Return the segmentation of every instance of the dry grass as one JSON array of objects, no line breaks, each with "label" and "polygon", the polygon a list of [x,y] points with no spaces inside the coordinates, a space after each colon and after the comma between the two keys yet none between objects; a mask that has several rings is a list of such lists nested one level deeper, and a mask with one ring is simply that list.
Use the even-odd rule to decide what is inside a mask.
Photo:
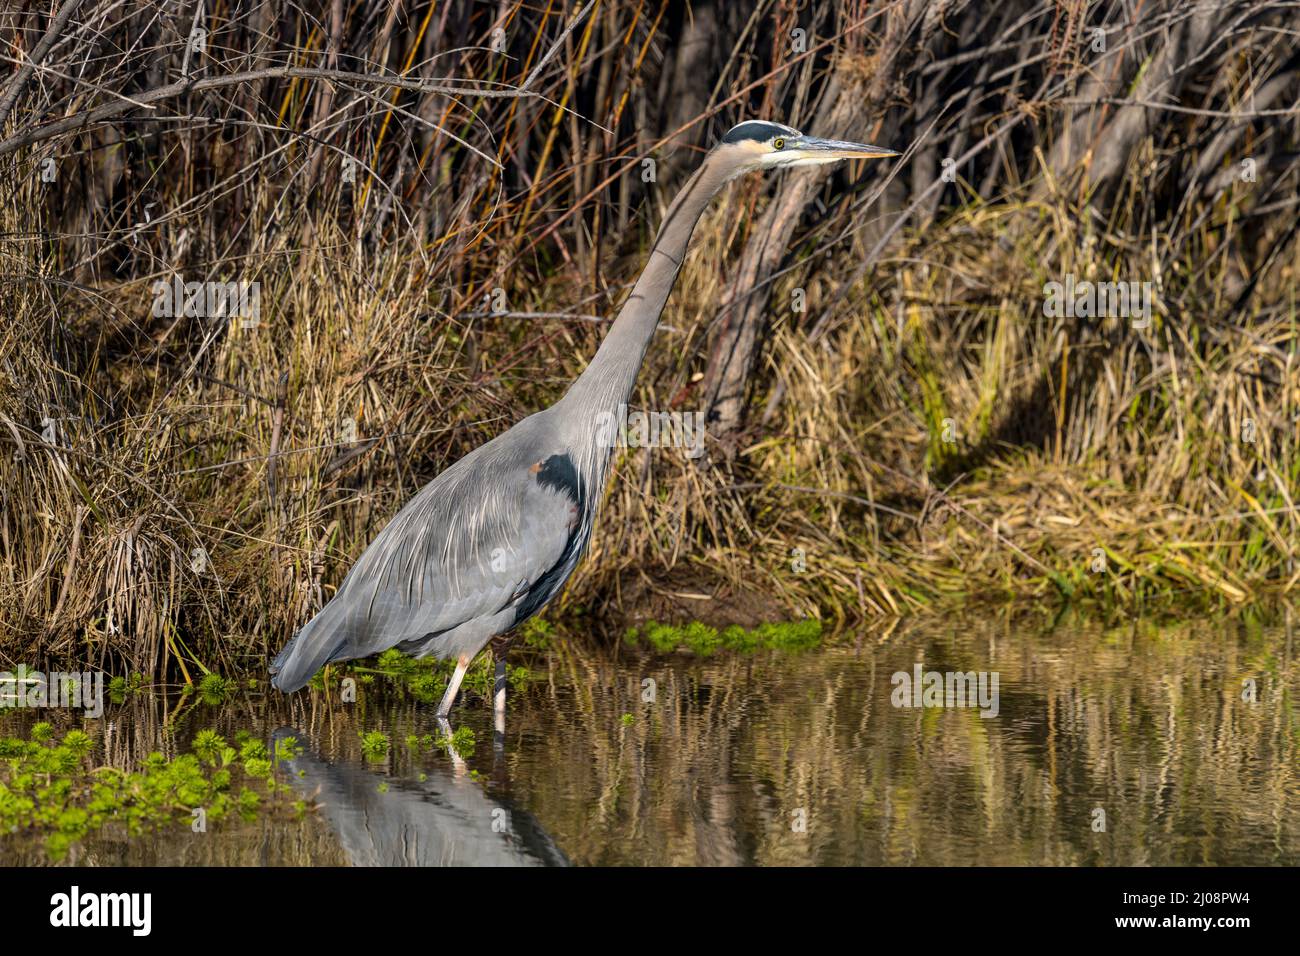
[{"label": "dry grass", "polygon": [[[808,94],[834,82],[866,84],[859,126],[917,151],[895,169],[842,172],[817,194],[829,205],[794,229],[783,264],[764,289],[766,326],[744,426],[702,470],[670,450],[622,454],[591,552],[558,610],[608,611],[634,590],[756,601],[838,622],[917,612],[975,596],[1093,599],[1130,608],[1161,599],[1230,604],[1296,588],[1299,380],[1296,349],[1296,117],[1166,114],[1141,136],[1101,198],[1061,165],[1063,127],[1091,64],[1041,61],[1064,3],[976,18],[962,46],[925,19],[925,56],[903,43],[915,3],[844,3],[819,9],[816,55],[791,60],[772,44],[797,17],[773,3],[747,34],[722,15],[738,55],[708,66],[713,99],[681,118],[671,70],[686,16],[677,7],[602,5],[560,39],[575,11],[506,10],[510,61],[484,49],[498,23],[470,4],[334,7],[322,22],[286,5],[214,13],[198,79],[277,66],[352,71],[372,81],[277,76],[177,96],[45,139],[49,124],[176,79],[184,46],[175,19],[91,4],[71,21],[82,28],[48,54],[58,71],[82,52],[91,89],[42,71],[21,90],[0,142],[6,182],[0,202],[0,661],[46,655],[154,673],[255,670],[329,595],[354,557],[407,496],[469,449],[557,397],[595,349],[603,327],[575,316],[610,316],[642,264],[651,226],[693,155],[662,142],[699,143],[754,112],[803,123],[819,115]],[[733,185],[702,224],[637,395],[644,408],[694,409],[735,264],[766,238],[753,231],[774,187],[756,178]],[[1294,39],[1262,28],[1189,69],[1185,102],[1222,113],[1278,79],[1277,107],[1295,100]],[[1044,317],[1043,284],[1067,275],[1153,281],[1159,290],[1152,324]],[[261,324],[152,316],[152,283],[175,276],[261,282]],[[971,85],[965,70],[1010,56],[1016,71],[951,113],[938,108]],[[926,164],[967,150],[1001,125],[940,195]],[[49,21],[15,15],[0,28],[25,58]],[[1189,165],[1227,137],[1211,190]],[[1261,157],[1261,179],[1222,178],[1245,155]],[[640,157],[661,159],[659,185],[642,183]],[[421,90],[385,86],[384,70],[428,84]],[[1177,28],[1177,4],[1160,4],[1162,28]],[[1129,26],[1133,50],[1160,42]],[[994,53],[958,60],[979,41]],[[1260,25],[1282,14],[1261,2]],[[38,176],[53,157],[57,183]],[[552,47],[551,62],[519,93]],[[507,314],[489,308],[500,288]]]}]

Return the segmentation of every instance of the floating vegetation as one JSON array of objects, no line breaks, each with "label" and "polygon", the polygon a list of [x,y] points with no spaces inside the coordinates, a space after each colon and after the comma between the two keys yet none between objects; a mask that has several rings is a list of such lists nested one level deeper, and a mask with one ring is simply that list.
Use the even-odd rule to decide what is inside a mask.
[{"label": "floating vegetation", "polygon": [[210,704],[219,704],[225,702],[236,689],[236,682],[215,673],[209,672],[203,676],[198,685],[198,693],[204,702]]},{"label": "floating vegetation", "polygon": [[362,751],[366,758],[370,760],[381,760],[388,755],[390,744],[388,736],[379,730],[359,733]]},{"label": "floating vegetation", "polygon": [[236,742],[239,747],[239,756],[241,761],[259,760],[268,758],[267,749],[263,741],[243,731],[236,733]]},{"label": "floating vegetation", "polygon": [[115,704],[122,704],[127,697],[140,692],[144,686],[144,676],[139,673],[132,673],[126,676],[119,675],[110,678],[108,684],[108,693],[110,701]]},{"label": "floating vegetation", "polygon": [[[98,742],[82,730],[72,729],[56,740],[53,727],[45,722],[34,724],[26,737],[0,737],[0,834],[26,830],[45,834],[46,850],[55,861],[63,858],[74,843],[105,827],[120,826],[133,837],[161,827],[183,825],[199,833],[232,813],[251,820],[289,786],[276,782],[264,742],[241,732],[238,751],[214,730],[201,730],[191,743],[191,752],[169,759],[159,751],[150,752],[137,772],[104,765]],[[290,752],[297,742],[289,738],[277,744],[277,754]],[[293,804],[300,815],[307,807],[300,799]]]},{"label": "floating vegetation", "polygon": [[274,754],[275,760],[278,762],[290,760],[301,755],[304,750],[296,737],[288,736],[276,740]]},{"label": "floating vegetation", "polygon": [[406,745],[409,750],[416,754],[420,754],[430,752],[435,748],[436,742],[432,734],[419,735],[412,733],[407,735],[406,740]]},{"label": "floating vegetation", "polygon": [[418,701],[431,704],[439,700],[447,686],[447,680],[443,675],[432,672],[415,674],[407,682],[407,688],[412,696]]},{"label": "floating vegetation", "polygon": [[437,746],[449,751],[454,751],[460,756],[464,758],[472,757],[475,751],[476,739],[473,730],[467,726],[460,726],[450,736],[440,735],[434,740]]},{"label": "floating vegetation", "polygon": [[196,735],[191,745],[192,751],[202,760],[210,765],[226,767],[237,758],[237,753],[234,749],[228,746],[224,738],[211,729],[203,729]]},{"label": "floating vegetation", "polygon": [[442,669],[443,662],[432,658],[413,658],[395,649],[390,649],[381,653],[377,658],[375,664],[375,669],[391,677],[410,677],[415,675],[435,672]]},{"label": "floating vegetation", "polygon": [[[377,677],[387,678],[387,686],[409,695],[420,703],[433,704],[439,701],[449,683],[455,665],[454,661],[429,658],[413,658],[395,649],[388,649],[370,661],[363,661],[333,670],[333,676],[326,678],[326,668],[314,676],[309,685],[317,690],[336,687],[341,679],[351,678],[363,685],[373,685]],[[461,690],[462,694],[477,697],[484,701],[490,700],[494,689],[494,662],[488,653],[478,657],[465,675]],[[512,689],[517,691],[523,689],[531,678],[531,671],[525,665],[507,667],[507,679]],[[545,625],[544,634],[552,634],[550,625]]]},{"label": "floating vegetation", "polygon": [[707,657],[722,649],[743,653],[764,650],[797,651],[816,647],[821,643],[822,625],[816,618],[790,622],[765,623],[750,631],[736,624],[721,630],[699,621],[693,621],[683,625],[662,624],[652,620],[642,627],[629,627],[624,634],[624,641],[632,647],[645,646],[659,653],[673,653],[683,649],[698,656]]}]

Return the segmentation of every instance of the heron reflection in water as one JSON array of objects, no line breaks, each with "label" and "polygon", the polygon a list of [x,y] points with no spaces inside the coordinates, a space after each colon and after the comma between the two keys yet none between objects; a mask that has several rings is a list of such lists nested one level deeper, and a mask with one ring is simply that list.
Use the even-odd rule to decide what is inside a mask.
[{"label": "heron reflection in water", "polygon": [[[391,778],[346,761],[329,762],[305,751],[282,761],[291,783],[302,796],[316,800],[323,816],[337,837],[350,863],[355,866],[567,866],[569,861],[535,819],[525,811],[492,799],[470,775],[455,748],[450,748],[451,768],[426,768],[424,780],[414,781]],[[276,742],[301,735],[287,728],[274,734]]]}]

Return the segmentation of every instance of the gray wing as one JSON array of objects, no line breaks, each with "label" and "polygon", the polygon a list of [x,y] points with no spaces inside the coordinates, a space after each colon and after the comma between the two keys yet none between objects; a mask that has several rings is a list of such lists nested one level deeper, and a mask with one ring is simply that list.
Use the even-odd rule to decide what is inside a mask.
[{"label": "gray wing", "polygon": [[383,647],[392,646],[395,633],[409,640],[504,610],[562,560],[578,518],[577,502],[543,470],[554,456],[543,441],[485,445],[436,478],[402,509],[365,552],[344,581],[343,593],[365,611],[370,630],[378,630]]},{"label": "gray wing", "polygon": [[295,638],[273,665],[276,686],[288,691],[302,685],[327,661],[362,657],[456,629],[475,649],[544,603],[573,568],[584,539],[583,492],[571,460],[541,415],[535,415],[467,455],[432,481],[402,508],[358,559],[331,602]]}]

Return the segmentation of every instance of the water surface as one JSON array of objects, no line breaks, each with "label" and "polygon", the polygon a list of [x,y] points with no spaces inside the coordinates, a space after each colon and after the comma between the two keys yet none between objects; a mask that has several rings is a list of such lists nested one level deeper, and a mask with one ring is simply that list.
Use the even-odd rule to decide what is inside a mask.
[{"label": "water surface", "polygon": [[[288,701],[252,691],[216,706],[158,691],[110,707],[101,722],[40,712],[59,729],[78,726],[97,739],[107,765],[136,766],[148,752],[183,753],[198,730],[298,737],[304,751],[276,772],[318,808],[299,819],[284,813],[228,819],[198,835],[183,824],[140,838],[105,829],[76,845],[64,861],[79,864],[408,865],[625,865],[1297,864],[1300,860],[1300,725],[1292,628],[1223,621],[1113,627],[952,616],[939,621],[848,636],[820,649],[794,653],[650,655],[580,636],[519,657],[533,672],[527,688],[513,697],[503,746],[494,746],[490,714],[477,700],[456,710],[451,725],[474,731],[473,753],[404,746],[407,737],[439,734],[432,707],[386,689],[383,680],[363,686],[356,704],[304,693]],[[893,705],[894,673],[923,670],[997,673],[998,715],[983,718],[979,708],[901,708]],[[6,862],[48,863],[42,840],[22,833],[0,836]],[[379,760],[362,754],[361,733],[385,732],[393,744]],[[0,714],[0,734],[17,733],[31,715]],[[1242,700],[1246,679],[1255,680],[1256,701]]]}]

